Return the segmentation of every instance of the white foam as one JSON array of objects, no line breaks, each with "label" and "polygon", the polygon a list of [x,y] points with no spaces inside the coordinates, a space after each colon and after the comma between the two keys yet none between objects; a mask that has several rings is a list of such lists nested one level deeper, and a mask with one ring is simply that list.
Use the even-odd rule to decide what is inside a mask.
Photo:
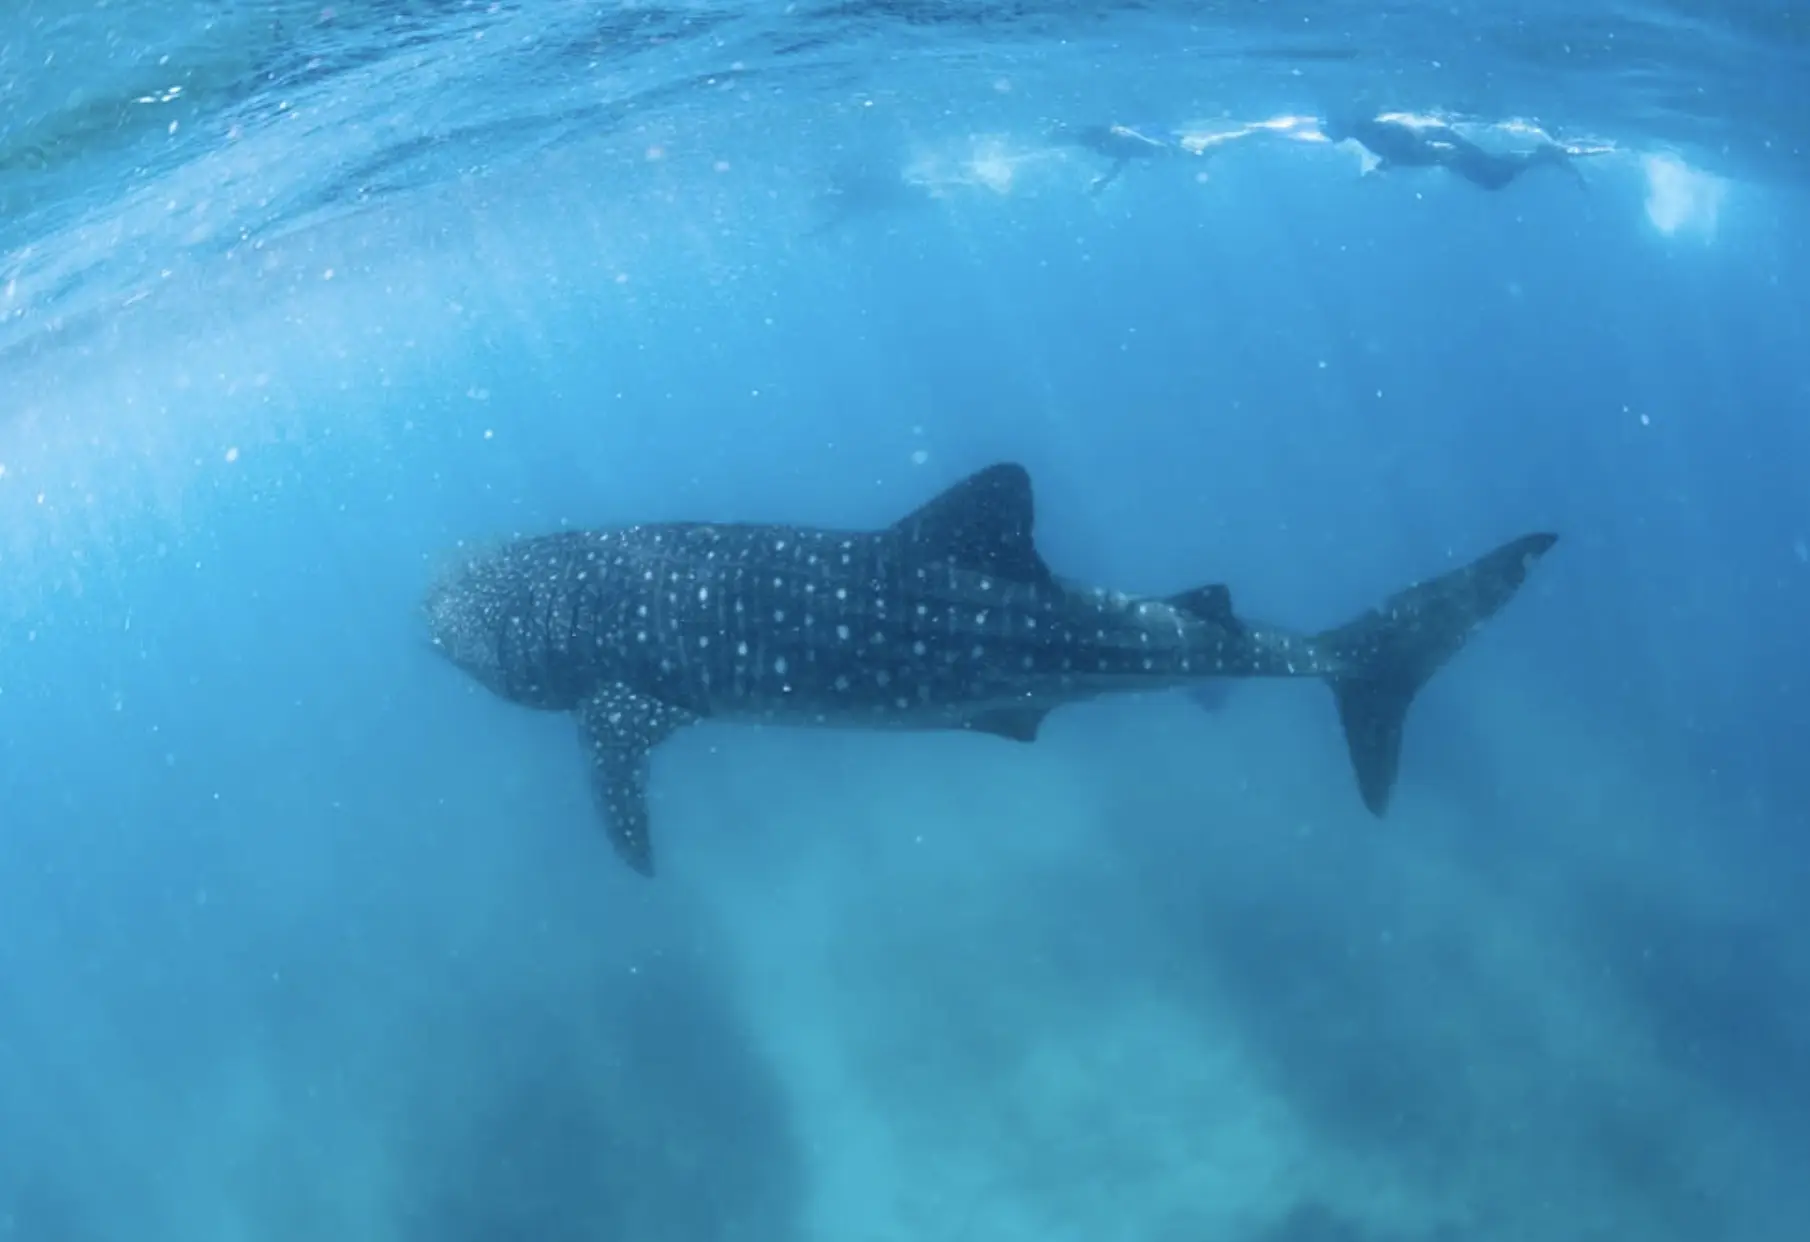
[{"label": "white foam", "polygon": [[1673,155],[1658,154],[1643,157],[1642,167],[1647,183],[1646,214],[1652,225],[1663,235],[1694,234],[1707,241],[1714,238],[1721,208],[1727,194],[1727,182],[1721,178],[1693,167]]}]

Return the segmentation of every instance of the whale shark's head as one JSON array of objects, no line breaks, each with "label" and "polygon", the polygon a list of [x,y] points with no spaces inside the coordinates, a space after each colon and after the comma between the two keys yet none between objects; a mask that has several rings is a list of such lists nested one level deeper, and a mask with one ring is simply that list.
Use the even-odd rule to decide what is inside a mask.
[{"label": "whale shark's head", "polygon": [[430,644],[437,653],[493,691],[504,694],[506,687],[499,642],[503,602],[493,574],[485,574],[483,563],[471,563],[441,574],[426,591],[422,604]]}]

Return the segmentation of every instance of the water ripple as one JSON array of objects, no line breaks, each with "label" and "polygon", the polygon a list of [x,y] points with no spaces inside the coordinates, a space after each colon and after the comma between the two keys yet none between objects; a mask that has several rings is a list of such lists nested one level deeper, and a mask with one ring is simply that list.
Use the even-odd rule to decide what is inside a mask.
[{"label": "water ripple", "polygon": [[802,0],[793,4],[431,0],[122,1],[98,7],[79,0],[27,0],[0,18],[0,243],[13,311],[58,303],[97,270],[135,252],[155,267],[160,251],[236,243],[437,182],[505,168],[515,159],[665,118],[698,128],[726,109],[755,112],[784,96],[772,140],[809,140],[801,116],[828,116],[881,93],[924,125],[963,131],[965,114],[996,107],[977,78],[1003,79],[1047,114],[1085,89],[1090,99],[1176,97],[1178,108],[1247,91],[1287,94],[1297,107],[1358,98],[1384,106],[1510,114],[1699,151],[1734,175],[1799,178],[1810,140],[1802,99],[1810,93],[1810,9],[1758,0],[1459,9],[1448,3],[1207,0]]}]

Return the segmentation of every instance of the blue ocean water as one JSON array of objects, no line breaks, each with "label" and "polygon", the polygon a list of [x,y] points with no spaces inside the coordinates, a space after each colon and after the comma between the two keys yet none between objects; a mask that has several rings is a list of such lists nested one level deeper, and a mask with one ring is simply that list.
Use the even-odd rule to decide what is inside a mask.
[{"label": "blue ocean water", "polygon": [[[47,1242],[577,1242],[1670,1242],[1767,1242],[1810,1237],[1810,772],[1801,764],[1810,588],[1807,18],[1788,3],[1594,5],[873,3],[23,2],[0,17],[0,1238]],[[622,868],[595,820],[572,721],[503,704],[432,655],[419,611],[425,585],[468,547],[560,527],[683,518],[881,526],[986,463],[1012,460],[1036,481],[1038,546],[1062,575],[1158,595],[1224,581],[1240,614],[1316,629],[1529,529],[1563,536],[1523,590],[1415,702],[1390,815],[1364,812],[1324,688],[1239,682],[1216,711],[1169,693],[1064,708],[1030,747],[993,738],[697,726],[655,753],[656,881]],[[1340,119],[1381,115],[1404,127],[1440,118],[1491,151],[1575,150],[1495,191],[1334,140]],[[1110,124],[1153,149],[1117,160]]]}]

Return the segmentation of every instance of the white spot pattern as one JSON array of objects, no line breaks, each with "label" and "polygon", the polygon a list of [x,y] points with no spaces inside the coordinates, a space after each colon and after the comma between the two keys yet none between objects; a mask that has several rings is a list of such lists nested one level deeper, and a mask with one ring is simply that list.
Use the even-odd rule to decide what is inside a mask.
[{"label": "white spot pattern", "polygon": [[[687,721],[713,716],[815,723],[957,727],[985,713],[1042,713],[1070,696],[1177,683],[1194,676],[1328,675],[1357,658],[1308,639],[1227,624],[1223,593],[1190,592],[1170,602],[1057,586],[1026,546],[1030,514],[976,512],[975,522],[1007,520],[1006,530],[958,527],[940,510],[887,531],[861,536],[779,527],[676,524],[523,539],[473,567],[429,602],[436,646],[499,694],[538,707],[578,713],[592,757],[593,787],[619,853],[651,870],[645,790],[646,750]],[[1408,619],[1433,615],[1418,603],[1392,605]],[[1490,613],[1520,584],[1518,578],[1489,603]],[[1527,554],[1517,553],[1513,569],[1525,574]],[[1488,617],[1462,617],[1468,630]]]}]

